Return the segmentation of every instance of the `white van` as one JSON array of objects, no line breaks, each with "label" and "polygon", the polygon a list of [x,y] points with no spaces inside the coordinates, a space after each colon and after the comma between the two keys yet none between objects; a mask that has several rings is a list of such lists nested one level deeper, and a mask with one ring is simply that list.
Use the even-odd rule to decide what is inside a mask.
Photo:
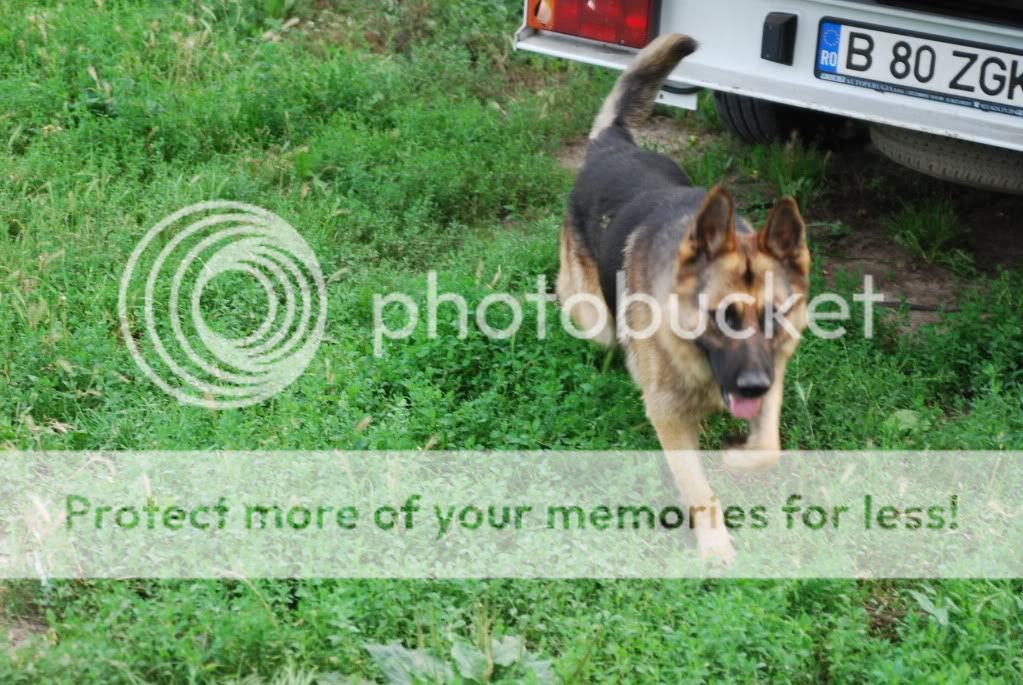
[{"label": "white van", "polygon": [[930,175],[978,187],[1023,193],[1023,0],[748,0],[525,0],[525,21],[514,42],[519,49],[617,69],[625,68],[634,53],[661,32],[685,32],[700,41],[701,47],[674,71],[658,101],[693,110],[699,88],[713,89],[719,115],[732,132],[748,142],[764,142],[785,137],[821,112],[868,121],[874,146],[896,161]]}]

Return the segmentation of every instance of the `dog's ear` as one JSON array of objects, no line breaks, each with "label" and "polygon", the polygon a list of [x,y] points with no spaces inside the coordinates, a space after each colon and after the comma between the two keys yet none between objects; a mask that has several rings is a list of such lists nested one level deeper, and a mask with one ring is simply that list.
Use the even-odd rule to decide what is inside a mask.
[{"label": "dog's ear", "polygon": [[758,246],[761,251],[770,255],[804,276],[808,274],[810,259],[806,244],[806,226],[800,213],[797,202],[791,197],[786,197],[777,201],[770,212],[765,225],[758,236]]},{"label": "dog's ear", "polygon": [[679,265],[684,265],[694,259],[701,257],[713,259],[722,254],[736,249],[736,240],[734,226],[734,203],[730,194],[720,186],[714,186],[705,198],[695,220],[694,224],[680,247],[679,254]]}]

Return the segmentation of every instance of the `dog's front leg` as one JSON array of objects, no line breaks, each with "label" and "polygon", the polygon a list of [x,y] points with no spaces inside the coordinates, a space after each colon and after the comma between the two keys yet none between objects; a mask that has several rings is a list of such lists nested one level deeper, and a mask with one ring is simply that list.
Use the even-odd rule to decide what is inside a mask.
[{"label": "dog's front leg", "polygon": [[724,524],[722,509],[712,491],[701,463],[698,440],[698,422],[685,419],[650,416],[662,446],[676,485],[689,508],[690,516],[690,525],[696,535],[699,554],[705,558],[717,558],[727,564],[733,561],[735,553],[730,536]]}]

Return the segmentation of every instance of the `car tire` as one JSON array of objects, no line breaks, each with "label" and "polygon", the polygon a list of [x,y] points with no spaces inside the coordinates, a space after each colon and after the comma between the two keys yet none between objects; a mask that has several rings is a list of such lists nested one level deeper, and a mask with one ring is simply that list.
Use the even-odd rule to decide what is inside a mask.
[{"label": "car tire", "polygon": [[933,177],[971,187],[1008,193],[1023,194],[1023,152],[1016,151],[892,126],[873,124],[870,128],[872,142],[879,151],[899,164]]},{"label": "car tire", "polygon": [[749,144],[765,144],[788,140],[795,133],[805,140],[826,139],[839,134],[845,121],[840,117],[737,94],[717,91],[715,95],[715,107],[723,123],[736,137]]}]

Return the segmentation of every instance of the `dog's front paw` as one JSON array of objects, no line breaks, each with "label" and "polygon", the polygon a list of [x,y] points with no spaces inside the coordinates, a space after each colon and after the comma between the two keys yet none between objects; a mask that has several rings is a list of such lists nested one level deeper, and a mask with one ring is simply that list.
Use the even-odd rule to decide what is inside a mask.
[{"label": "dog's front paw", "polygon": [[724,452],[723,459],[724,464],[727,469],[734,472],[755,472],[768,470],[776,464],[781,456],[781,449],[762,449],[750,446],[739,449],[729,449]]},{"label": "dog's front paw", "polygon": [[698,551],[701,558],[719,562],[725,565],[731,565],[735,558],[736,553],[732,543],[731,537],[724,525],[720,527],[710,528],[696,528],[697,542]]}]

